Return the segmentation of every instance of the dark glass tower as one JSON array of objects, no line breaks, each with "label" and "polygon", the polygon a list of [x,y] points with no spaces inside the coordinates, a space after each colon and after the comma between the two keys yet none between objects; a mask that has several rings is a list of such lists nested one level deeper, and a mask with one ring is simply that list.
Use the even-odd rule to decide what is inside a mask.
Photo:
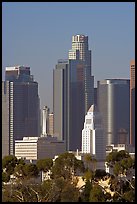
[{"label": "dark glass tower", "polygon": [[26,136],[39,136],[40,132],[39,123],[39,104],[38,87],[38,83],[34,81],[33,82],[33,78],[30,74],[30,68],[21,66],[16,66],[18,67],[7,67],[6,69],[5,78],[6,80],[2,82],[2,151],[2,156],[4,156],[10,154],[14,154],[15,142],[15,140],[20,139],[21,139]]}]

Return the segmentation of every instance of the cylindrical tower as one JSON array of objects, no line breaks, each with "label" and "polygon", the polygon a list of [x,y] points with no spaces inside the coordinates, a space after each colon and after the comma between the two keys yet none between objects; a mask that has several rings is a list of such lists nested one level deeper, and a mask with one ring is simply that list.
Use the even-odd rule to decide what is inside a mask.
[{"label": "cylindrical tower", "polygon": [[43,136],[47,136],[48,134],[48,124],[49,112],[49,108],[46,106],[44,106],[42,113],[43,118],[42,122],[43,120],[42,129],[42,134]]}]

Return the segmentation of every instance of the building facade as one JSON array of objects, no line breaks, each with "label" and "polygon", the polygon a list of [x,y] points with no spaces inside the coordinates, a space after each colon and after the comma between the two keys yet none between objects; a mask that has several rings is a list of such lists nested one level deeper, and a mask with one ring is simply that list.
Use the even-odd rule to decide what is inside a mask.
[{"label": "building facade", "polygon": [[[29,78],[29,75],[23,73],[18,71],[20,70],[20,69],[24,71],[25,67],[21,68],[23,67],[17,66],[19,67],[6,68],[5,79],[7,80],[2,82],[2,109],[3,107],[2,116],[2,149],[3,149],[2,153],[2,157],[6,155],[13,154],[15,153],[15,140],[17,139],[21,139],[25,136],[32,136],[30,135],[38,136],[40,131],[39,124],[39,104],[38,87],[38,83],[32,80],[32,77]],[[19,72],[19,76],[14,73]],[[28,67],[27,70],[28,72]]]},{"label": "building facade", "polygon": [[130,145],[131,143],[134,147],[135,145],[135,60],[131,60],[130,65]]},{"label": "building facade", "polygon": [[101,116],[97,109],[97,106],[93,105],[92,105],[88,111],[86,116],[85,117],[84,128],[82,131],[82,153],[88,153],[94,156],[98,161],[103,160],[105,160],[106,154],[106,144],[104,132],[102,125],[102,121]]},{"label": "building facade", "polygon": [[102,120],[106,136],[106,145],[115,144],[119,144],[119,139],[120,137],[121,129],[125,136],[127,135],[128,138],[125,138],[125,142],[126,140],[128,144],[129,143],[129,139],[130,121],[130,113],[129,92],[129,86],[130,82],[129,79],[105,79],[107,80],[98,81],[97,84],[97,104],[99,111],[100,112],[102,116]]}]

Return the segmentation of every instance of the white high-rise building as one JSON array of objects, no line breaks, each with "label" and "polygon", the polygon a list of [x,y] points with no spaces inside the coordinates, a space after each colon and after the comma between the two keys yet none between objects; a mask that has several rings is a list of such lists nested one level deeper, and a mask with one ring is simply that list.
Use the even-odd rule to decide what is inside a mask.
[{"label": "white high-rise building", "polygon": [[44,106],[42,113],[42,136],[47,136],[49,131],[48,130],[48,122],[49,112],[49,108],[46,106]]},{"label": "white high-rise building", "polygon": [[106,156],[106,147],[104,131],[102,126],[101,117],[100,113],[98,111],[96,106],[94,105],[92,105],[88,111],[86,116],[85,117],[84,128],[82,131],[82,153],[89,153],[92,155],[94,155],[97,160],[97,161],[104,160]]}]

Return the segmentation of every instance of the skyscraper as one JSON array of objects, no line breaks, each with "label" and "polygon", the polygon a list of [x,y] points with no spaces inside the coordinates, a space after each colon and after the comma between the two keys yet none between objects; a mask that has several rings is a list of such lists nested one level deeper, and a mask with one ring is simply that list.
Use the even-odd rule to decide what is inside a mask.
[{"label": "skyscraper", "polygon": [[130,82],[129,79],[105,79],[107,80],[98,81],[97,84],[97,104],[99,111],[100,112],[102,116],[102,120],[106,136],[106,145],[114,144],[118,144],[119,142],[119,137],[121,133],[121,129],[125,136],[127,135],[128,136],[127,140],[125,137],[125,141],[128,141],[129,144],[129,133],[130,127],[129,123],[130,119],[130,113],[129,108],[130,110],[129,97],[129,86]]},{"label": "skyscraper", "polygon": [[94,77],[92,76],[91,63],[91,50],[88,49],[88,36],[82,35],[75,35],[73,36],[72,37],[72,48],[73,49],[69,50],[69,59],[77,59],[81,60],[83,64],[84,82],[84,90],[85,110],[85,114],[86,114],[91,105],[94,103]]},{"label": "skyscraper", "polygon": [[53,72],[53,101],[54,123],[54,135],[60,139],[66,141],[66,150],[74,151],[81,148],[81,133],[83,126],[85,114],[93,102],[94,98],[94,78],[91,74],[91,52],[88,48],[88,37],[83,35],[77,35],[72,37],[72,50],[69,50],[69,60],[58,60],[58,64]]},{"label": "skyscraper", "polygon": [[88,111],[85,117],[84,127],[82,131],[82,153],[88,153],[94,156],[95,156],[98,161],[100,160],[104,160],[106,156],[106,144],[104,132],[102,125],[102,121],[100,113],[98,111],[97,106],[93,105],[92,105]]},{"label": "skyscraper", "polygon": [[69,84],[68,79],[69,76],[68,71],[69,64],[68,60],[59,60],[58,63],[53,71],[53,104],[54,122],[54,135],[60,140],[64,140],[64,139],[66,136],[66,126],[68,117],[67,114],[67,98],[69,93],[68,88],[69,88],[68,85]]},{"label": "skyscraper", "polygon": [[130,65],[130,144],[135,145],[135,60],[131,60]]},{"label": "skyscraper", "polygon": [[84,92],[83,71],[83,64],[78,60],[58,60],[58,64],[57,64],[55,69],[53,72],[53,101],[54,123],[54,135],[58,137],[58,139],[63,140],[65,140],[66,144],[66,150],[73,150],[80,149],[81,147],[81,133],[84,120],[85,111],[84,107]]},{"label": "skyscraper", "polygon": [[[6,68],[5,79],[7,80],[2,82],[2,156],[4,156],[10,154],[14,154],[15,146],[15,140],[17,139],[21,139],[25,136],[39,136],[39,104],[38,87],[38,83],[34,81],[28,70],[30,70],[30,68],[21,66],[16,66],[18,67],[8,67]],[[23,72],[25,72],[26,69],[27,74]]]}]

